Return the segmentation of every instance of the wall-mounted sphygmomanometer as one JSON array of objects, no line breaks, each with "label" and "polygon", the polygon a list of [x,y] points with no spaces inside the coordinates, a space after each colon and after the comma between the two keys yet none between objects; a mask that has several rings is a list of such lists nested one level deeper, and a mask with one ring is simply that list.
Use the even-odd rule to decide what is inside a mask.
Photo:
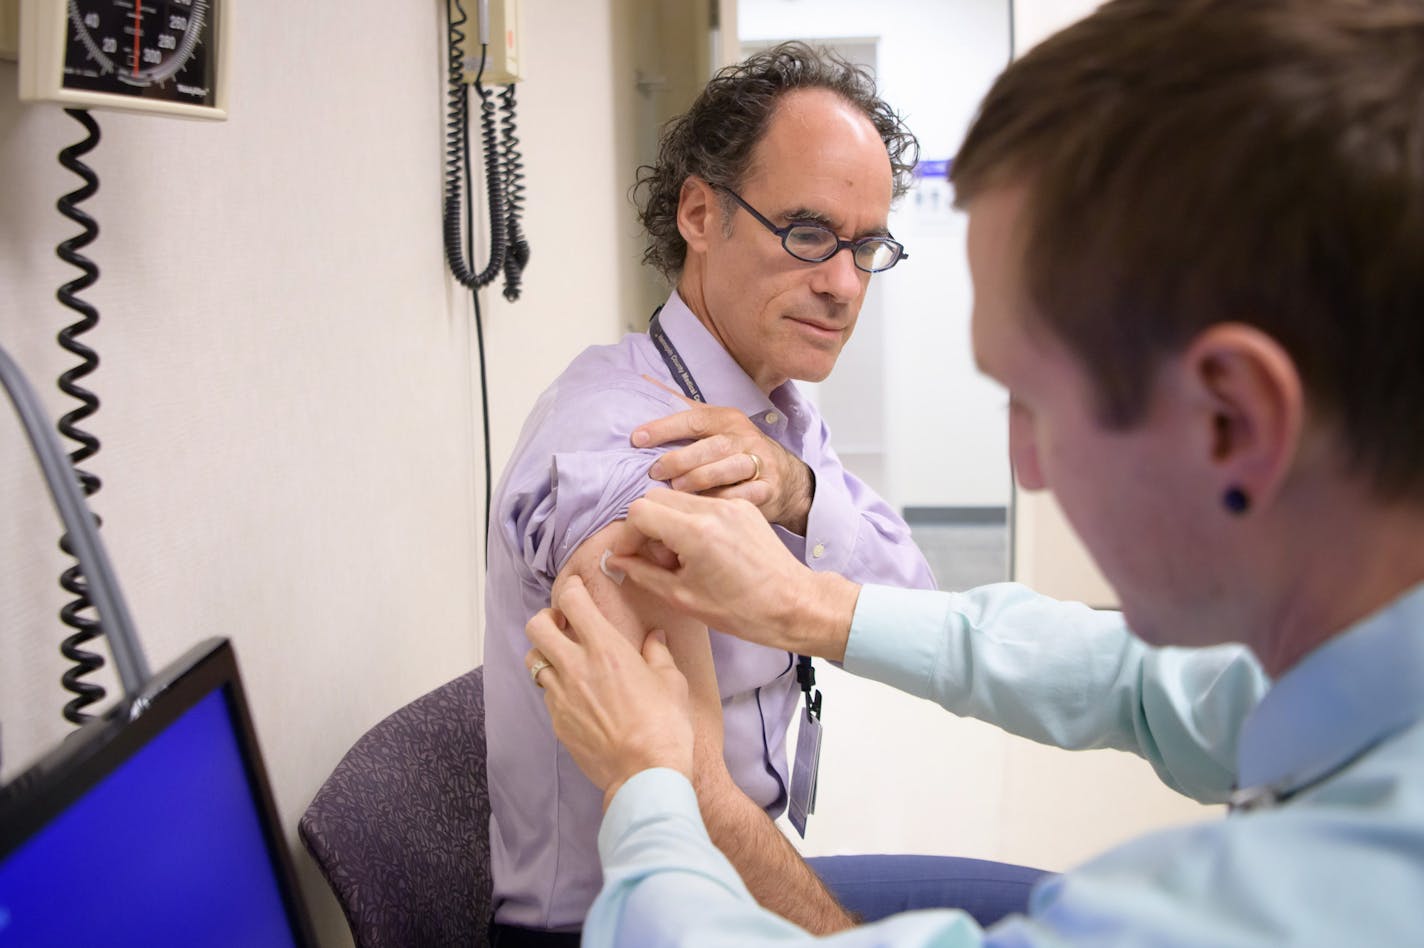
[{"label": "wall-mounted sphygmomanometer", "polygon": [[[519,298],[523,271],[529,259],[529,246],[522,232],[523,168],[516,128],[516,83],[521,82],[519,0],[447,0],[448,32],[448,76],[447,151],[444,212],[444,233],[447,262],[453,274],[463,286],[476,291],[504,275],[504,295],[511,302]],[[488,263],[477,270],[472,259],[475,215],[471,174],[470,122],[471,88],[478,100],[487,201]],[[504,90],[496,95],[488,87],[503,84]],[[473,7],[474,23],[466,9],[467,1]]]},{"label": "wall-mounted sphygmomanometer", "polygon": [[[116,109],[190,118],[225,119],[227,115],[227,47],[230,41],[232,0],[19,0],[0,0],[0,55],[18,59],[21,100],[57,103],[84,128],[87,136],[59,152],[60,165],[82,179],[82,185],[57,200],[59,212],[82,229],[56,247],[57,257],[81,272],[57,290],[58,301],[79,317],[58,332],[59,345],[77,361],[59,376],[58,389],[78,404],[60,418],[57,432],[75,446],[67,456],[86,498],[101,489],[99,477],[81,466],[100,450],[99,438],[80,425],[98,411],[99,397],[80,383],[99,366],[97,353],[80,339],[100,322],[98,309],[80,295],[98,281],[99,266],[79,252],[98,236],[98,223],[79,206],[99,190],[99,176],[81,159],[99,145],[101,129],[88,108]],[[94,576],[86,572],[83,553],[72,528],[61,539],[60,548],[77,560],[60,575],[59,584],[72,597],[60,610],[61,621],[73,632],[61,642],[60,653],[73,665],[62,674],[61,683],[74,697],[63,708],[64,718],[79,725],[93,717],[86,709],[105,698],[104,688],[88,678],[105,664],[102,656],[88,648],[103,633],[95,615]]]},{"label": "wall-mounted sphygmomanometer", "polygon": [[225,119],[227,114],[226,46],[230,35],[230,13],[234,0],[21,0],[19,36],[20,98],[27,101],[51,101],[70,106],[132,110],[198,118]]}]

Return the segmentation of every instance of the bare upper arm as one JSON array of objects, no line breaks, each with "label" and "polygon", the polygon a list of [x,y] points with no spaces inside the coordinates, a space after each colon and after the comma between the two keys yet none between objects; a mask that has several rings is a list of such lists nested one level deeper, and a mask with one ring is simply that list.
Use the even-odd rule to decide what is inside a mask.
[{"label": "bare upper arm", "polygon": [[554,582],[553,599],[557,601],[558,594],[570,576],[577,575],[584,583],[595,603],[614,626],[623,632],[633,646],[640,650],[647,633],[660,628],[666,633],[668,647],[679,669],[686,676],[699,716],[710,715],[720,724],[720,701],[706,627],[696,620],[673,610],[630,583],[619,584],[602,571],[600,564],[604,551],[611,548],[619,532],[629,529],[621,519],[599,530],[582,543],[569,558]]}]

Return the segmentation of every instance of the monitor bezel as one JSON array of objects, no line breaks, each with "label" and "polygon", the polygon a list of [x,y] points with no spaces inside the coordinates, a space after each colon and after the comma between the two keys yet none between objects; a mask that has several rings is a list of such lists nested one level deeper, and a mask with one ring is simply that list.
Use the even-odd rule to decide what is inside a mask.
[{"label": "monitor bezel", "polygon": [[59,745],[0,789],[0,862],[8,857],[206,696],[216,691],[223,692],[236,731],[245,771],[289,924],[299,946],[315,946],[316,942],[276,806],[230,640],[213,637],[200,643],[154,675],[134,699],[122,701],[63,740]]}]

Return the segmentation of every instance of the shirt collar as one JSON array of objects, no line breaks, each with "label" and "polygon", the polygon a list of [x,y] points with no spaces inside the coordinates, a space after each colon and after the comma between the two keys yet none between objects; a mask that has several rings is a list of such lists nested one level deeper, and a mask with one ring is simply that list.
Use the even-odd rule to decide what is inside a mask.
[{"label": "shirt collar", "polygon": [[[660,324],[696,381],[708,404],[733,407],[754,418],[768,431],[785,430],[788,412],[795,418],[805,418],[805,397],[791,380],[774,390],[768,398],[690,309],[675,290],[658,314]],[[774,408],[776,421],[766,421],[768,411]]]},{"label": "shirt collar", "polygon": [[1238,778],[1241,787],[1269,786],[1286,793],[1324,778],[1379,742],[1424,716],[1424,584],[1420,584],[1381,610],[1330,639],[1277,680],[1245,722],[1238,747]]}]

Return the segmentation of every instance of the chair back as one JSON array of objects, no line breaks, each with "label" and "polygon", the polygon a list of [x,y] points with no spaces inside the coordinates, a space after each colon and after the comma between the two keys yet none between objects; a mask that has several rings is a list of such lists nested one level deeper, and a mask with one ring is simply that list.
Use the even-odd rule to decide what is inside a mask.
[{"label": "chair back", "polygon": [[352,746],[320,789],[300,821],[299,834],[336,895],[359,948],[403,948],[407,946],[487,946],[492,906],[483,681],[481,666],[412,701],[374,726]]}]

